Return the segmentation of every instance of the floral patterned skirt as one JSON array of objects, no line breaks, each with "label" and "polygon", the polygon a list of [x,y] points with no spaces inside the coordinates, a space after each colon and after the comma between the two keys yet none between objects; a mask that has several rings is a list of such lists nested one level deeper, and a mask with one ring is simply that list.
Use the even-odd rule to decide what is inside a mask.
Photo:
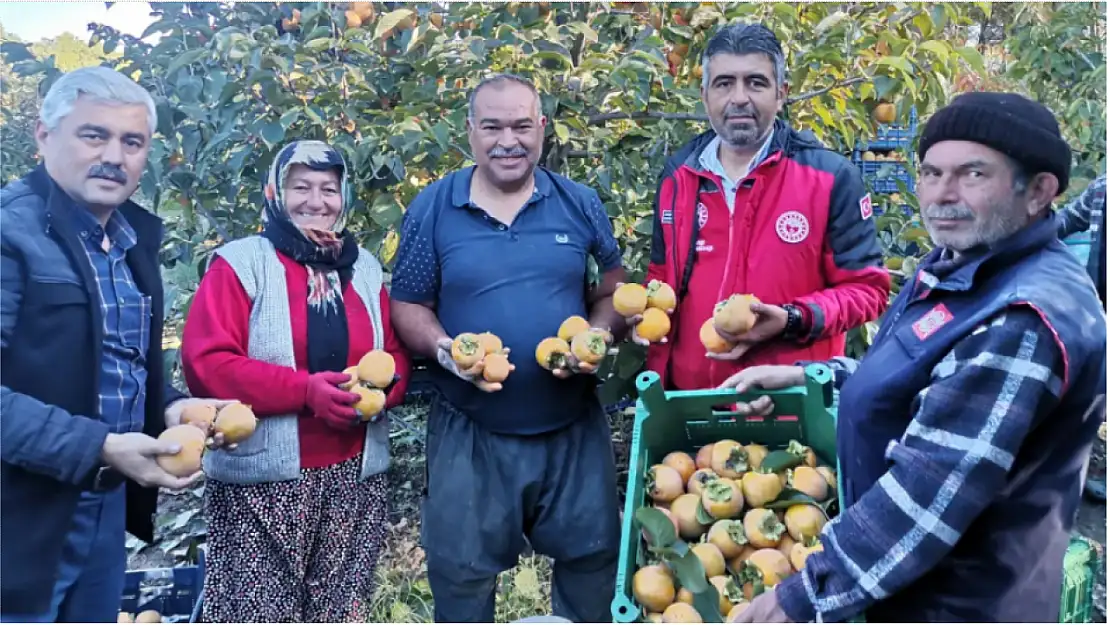
[{"label": "floral patterned skirt", "polygon": [[300,481],[242,485],[209,480],[205,486],[204,505],[208,528],[208,544],[202,618],[205,622],[347,622],[364,619],[363,611],[373,597],[375,570],[386,535],[388,508],[387,478],[384,473],[359,482],[361,456],[330,467],[302,469]]}]

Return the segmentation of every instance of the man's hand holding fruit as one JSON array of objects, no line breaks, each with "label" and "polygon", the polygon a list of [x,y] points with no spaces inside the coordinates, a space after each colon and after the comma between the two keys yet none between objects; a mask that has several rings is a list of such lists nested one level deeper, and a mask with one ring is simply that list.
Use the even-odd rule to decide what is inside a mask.
[{"label": "man's hand holding fruit", "polygon": [[[717,304],[713,317],[702,327],[702,340],[706,345],[708,358],[718,360],[737,360],[753,347],[761,343],[781,337],[786,329],[789,314],[784,308],[759,301],[754,295],[736,294]],[[710,330],[716,334],[716,338],[709,335]]]},{"label": "man's hand holding fruit", "polygon": [[630,336],[633,342],[646,347],[652,343],[665,343],[671,328],[670,316],[674,313],[677,302],[676,294],[669,284],[653,279],[646,287],[634,283],[619,284],[613,296],[613,305],[616,312],[624,317],[626,322],[631,329]]},{"label": "man's hand holding fruit", "polygon": [[454,338],[444,337],[437,341],[437,361],[445,369],[462,379],[472,383],[485,392],[495,392],[501,390],[502,383],[515,368],[508,358],[510,349],[503,346],[501,339],[490,332],[484,332],[480,334],[464,332]]}]

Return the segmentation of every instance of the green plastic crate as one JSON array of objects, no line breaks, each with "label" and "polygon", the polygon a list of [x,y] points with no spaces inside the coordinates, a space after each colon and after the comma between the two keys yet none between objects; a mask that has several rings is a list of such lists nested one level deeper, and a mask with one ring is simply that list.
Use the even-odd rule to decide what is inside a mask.
[{"label": "green plastic crate", "polygon": [[[734,392],[718,390],[686,391],[664,391],[657,373],[644,372],[635,380],[639,394],[630,452],[630,459],[615,596],[610,607],[615,624],[639,621],[642,613],[631,592],[631,578],[643,556],[640,538],[641,526],[635,519],[635,511],[646,503],[644,472],[671,451],[682,450],[695,454],[701,446],[726,438],[759,443],[775,450],[795,439],[813,448],[821,463],[836,466],[839,483],[841,474],[835,448],[837,397],[833,389],[831,372],[825,365],[815,364],[806,368],[806,384],[795,388],[738,395]],[[1101,562],[1098,546],[1084,537],[1077,535],[1072,538],[1064,558],[1059,623],[1089,623],[1093,612],[1094,588]],[[760,395],[771,395],[775,404],[774,415],[766,418],[738,417],[732,413],[713,410],[717,406],[751,400]],[[852,622],[864,622],[862,615]]]},{"label": "green plastic crate", "polygon": [[1064,557],[1064,571],[1060,609],[1060,623],[1086,623],[1091,622],[1094,598],[1094,586],[1100,566],[1100,559],[1098,549],[1091,541],[1082,536],[1077,535],[1072,538]]},{"label": "green plastic crate", "polygon": [[[643,612],[632,596],[631,581],[642,554],[640,525],[635,519],[635,511],[646,503],[644,472],[671,451],[682,450],[695,454],[701,446],[728,438],[744,443],[759,443],[773,450],[783,448],[793,439],[811,447],[821,463],[836,467],[838,478],[840,473],[836,453],[836,401],[831,370],[822,363],[806,367],[806,381],[804,385],[788,389],[740,394],[726,390],[664,391],[658,375],[653,372],[644,372],[635,380],[639,394],[631,443],[628,482],[622,525],[622,536],[615,596],[610,608],[615,623],[627,623],[639,620]],[[775,407],[770,417],[746,417],[713,408],[741,401],[750,401],[762,395],[772,396]]]}]

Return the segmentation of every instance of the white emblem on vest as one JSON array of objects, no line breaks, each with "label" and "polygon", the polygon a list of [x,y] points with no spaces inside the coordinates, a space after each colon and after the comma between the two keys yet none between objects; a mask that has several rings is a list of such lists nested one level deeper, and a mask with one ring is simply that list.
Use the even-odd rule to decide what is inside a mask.
[{"label": "white emblem on vest", "polygon": [[801,213],[797,211],[789,211],[782,214],[776,221],[775,226],[776,232],[782,241],[792,244],[796,244],[805,240],[809,233],[810,228],[807,218]]}]

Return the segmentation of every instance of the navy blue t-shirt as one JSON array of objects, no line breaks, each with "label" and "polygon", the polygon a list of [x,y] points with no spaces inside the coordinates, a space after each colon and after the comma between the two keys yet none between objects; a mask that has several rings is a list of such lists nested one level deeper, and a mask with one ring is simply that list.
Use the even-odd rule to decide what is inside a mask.
[{"label": "navy blue t-shirt", "polygon": [[561,381],[536,363],[535,348],[542,339],[556,334],[561,322],[573,314],[588,317],[587,290],[588,255],[592,255],[603,272],[619,267],[622,257],[604,208],[595,190],[538,167],[535,172],[535,193],[510,226],[502,223],[469,202],[473,166],[453,173],[427,187],[413,201],[405,213],[392,279],[391,297],[402,302],[432,304],[447,334],[494,332],[511,351],[508,358],[516,367],[497,393],[487,393],[434,365],[433,381],[449,402],[487,429],[501,434],[532,435],[556,430],[585,415],[596,398],[596,377],[583,374]]}]

